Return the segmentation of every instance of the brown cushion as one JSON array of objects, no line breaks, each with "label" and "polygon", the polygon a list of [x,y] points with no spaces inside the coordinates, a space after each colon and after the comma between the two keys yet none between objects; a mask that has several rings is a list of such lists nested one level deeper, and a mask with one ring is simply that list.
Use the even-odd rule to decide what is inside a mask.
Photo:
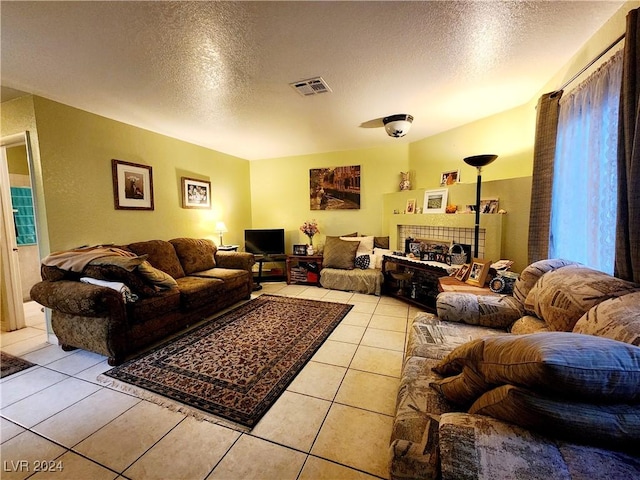
[{"label": "brown cushion", "polygon": [[156,290],[147,284],[142,276],[135,271],[129,271],[115,265],[94,265],[90,264],[85,267],[83,271],[83,275],[89,277],[100,280],[121,282],[128,286],[133,293],[143,298],[156,296]]},{"label": "brown cushion", "polygon": [[220,295],[223,291],[224,287],[224,281],[216,278],[206,278],[189,276],[178,279],[178,287],[180,291],[181,299],[181,304],[184,309],[189,310],[199,308],[206,305],[214,300],[216,295]]},{"label": "brown cushion", "polygon": [[387,236],[385,237],[374,237],[374,247],[376,248],[389,249],[389,237]]},{"label": "brown cushion", "polygon": [[174,246],[170,242],[159,240],[151,240],[151,241],[132,243],[127,246],[127,248],[138,255],[143,255],[147,254],[149,263],[154,267],[163,271],[175,279],[177,279],[185,276],[185,274],[175,250]]},{"label": "brown cushion", "polygon": [[595,305],[610,298],[617,297],[635,291],[640,291],[640,285],[622,280],[599,271],[577,265],[570,265],[545,274],[536,283],[526,297],[525,308],[529,311],[535,312],[536,316],[544,320],[551,330],[571,332],[579,318]]},{"label": "brown cushion", "polygon": [[640,405],[617,404],[613,405],[601,405],[589,403],[571,402],[561,398],[553,398],[535,393],[529,390],[511,385],[504,385],[482,395],[469,409],[469,413],[491,416],[553,437],[610,448],[613,447],[637,450],[640,445]]},{"label": "brown cushion", "polygon": [[177,287],[177,283],[175,279],[163,271],[155,268],[149,262],[145,261],[139,266],[137,270],[142,277],[150,284],[160,289],[164,290]]},{"label": "brown cushion", "polygon": [[593,307],[579,319],[572,332],[600,336],[632,344],[640,347],[640,292],[635,292],[605,301]]},{"label": "brown cushion", "polygon": [[574,265],[577,263],[566,260],[560,259],[545,259],[531,264],[524,269],[520,274],[514,285],[513,296],[523,304],[528,294],[540,277],[546,273],[568,265]]},{"label": "brown cushion", "polygon": [[446,375],[459,373],[462,367],[468,367],[481,376],[487,385],[512,384],[528,388],[540,393],[608,404],[640,401],[640,347],[600,337],[564,332],[544,332],[526,335],[496,335],[471,342],[455,349],[436,367],[436,372]]},{"label": "brown cushion", "polygon": [[206,239],[182,238],[176,238],[169,241],[174,247],[181,264],[186,275],[193,273],[210,269],[216,267],[215,254],[217,249],[213,241]]},{"label": "brown cushion", "polygon": [[347,241],[334,237],[328,237],[327,236],[323,254],[323,267],[327,268],[348,269],[353,269],[357,250],[359,245],[359,241]]}]

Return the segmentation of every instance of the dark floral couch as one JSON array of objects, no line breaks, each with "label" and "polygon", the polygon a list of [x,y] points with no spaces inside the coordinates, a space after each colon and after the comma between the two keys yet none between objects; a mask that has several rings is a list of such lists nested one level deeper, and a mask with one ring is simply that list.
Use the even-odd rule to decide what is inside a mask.
[{"label": "dark floral couch", "polygon": [[513,296],[480,296],[462,293],[440,293],[437,302],[437,316],[420,312],[414,320],[408,336],[390,447],[390,479],[494,480],[603,479],[640,479],[640,286],[564,260],[543,260],[527,267],[516,282]]},{"label": "dark floral couch", "polygon": [[241,300],[250,298],[253,287],[252,267],[255,261],[252,254],[241,252],[219,252],[213,242],[207,239],[178,238],[167,241],[153,240],[115,247],[82,249],[54,254],[44,259],[41,272],[43,280],[32,287],[30,298],[52,310],[51,325],[62,349],[80,348],[107,356],[110,365],[121,364],[126,357],[172,334],[188,327]]}]

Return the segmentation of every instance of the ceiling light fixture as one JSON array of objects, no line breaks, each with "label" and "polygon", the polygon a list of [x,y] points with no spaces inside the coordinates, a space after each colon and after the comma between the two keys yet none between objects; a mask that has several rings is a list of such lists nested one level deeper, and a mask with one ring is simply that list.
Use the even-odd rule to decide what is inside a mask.
[{"label": "ceiling light fixture", "polygon": [[411,126],[413,120],[413,116],[406,114],[397,114],[382,118],[387,133],[389,136],[397,138],[405,136],[408,132]]}]

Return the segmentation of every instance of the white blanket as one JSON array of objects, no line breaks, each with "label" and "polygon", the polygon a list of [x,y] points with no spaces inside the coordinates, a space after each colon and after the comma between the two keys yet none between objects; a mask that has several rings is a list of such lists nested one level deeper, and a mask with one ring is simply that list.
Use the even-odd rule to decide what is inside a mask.
[{"label": "white blanket", "polygon": [[133,294],[128,286],[121,282],[116,282],[101,280],[89,277],[82,277],[80,280],[81,282],[109,288],[113,289],[121,293],[125,302],[129,302],[130,303],[134,302],[138,299],[137,295]]}]

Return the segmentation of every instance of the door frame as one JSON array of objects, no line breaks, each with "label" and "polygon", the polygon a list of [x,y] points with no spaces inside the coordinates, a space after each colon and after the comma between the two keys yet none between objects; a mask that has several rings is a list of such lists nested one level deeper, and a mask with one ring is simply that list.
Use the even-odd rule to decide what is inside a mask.
[{"label": "door frame", "polygon": [[26,149],[31,181],[33,186],[31,146],[28,131],[5,137],[0,140],[0,240],[0,260],[1,270],[0,274],[6,285],[6,297],[8,318],[1,317],[1,331],[11,331],[26,327],[25,321],[18,251],[10,190],[10,181],[6,151],[7,147],[25,145]]}]

